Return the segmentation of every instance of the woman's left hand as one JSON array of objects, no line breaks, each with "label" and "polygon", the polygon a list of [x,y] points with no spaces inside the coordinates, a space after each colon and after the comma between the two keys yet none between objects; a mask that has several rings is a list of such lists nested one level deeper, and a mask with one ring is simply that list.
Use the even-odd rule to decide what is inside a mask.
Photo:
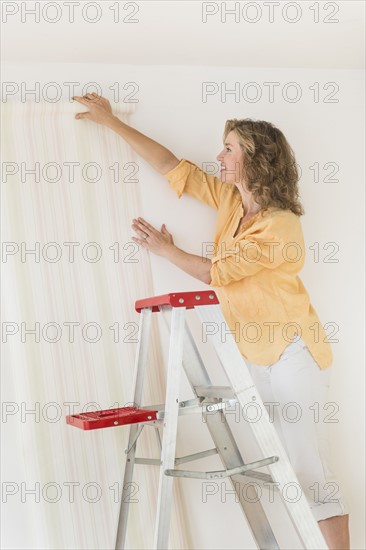
[{"label": "woman's left hand", "polygon": [[164,223],[161,227],[161,231],[156,230],[155,228],[146,222],[143,218],[139,217],[138,219],[133,219],[132,228],[140,235],[140,239],[132,237],[133,240],[145,248],[158,255],[165,255],[169,248],[174,245],[173,237],[167,230]]}]

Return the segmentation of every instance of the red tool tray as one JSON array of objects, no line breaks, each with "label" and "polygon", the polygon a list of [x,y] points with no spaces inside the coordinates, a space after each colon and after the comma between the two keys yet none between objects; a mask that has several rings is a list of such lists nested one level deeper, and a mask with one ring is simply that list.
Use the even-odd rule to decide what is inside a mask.
[{"label": "red tool tray", "polygon": [[156,420],[158,411],[143,409],[135,407],[126,407],[122,408],[103,410],[66,416],[66,423],[78,428],[85,430],[90,430],[131,424],[136,423],[147,422]]}]

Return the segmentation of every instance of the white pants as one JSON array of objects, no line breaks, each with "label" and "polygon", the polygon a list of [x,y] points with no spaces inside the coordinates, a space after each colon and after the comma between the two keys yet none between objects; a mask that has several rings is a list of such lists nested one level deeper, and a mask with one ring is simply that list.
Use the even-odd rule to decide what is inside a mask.
[{"label": "white pants", "polygon": [[267,366],[256,365],[246,360],[250,373],[288,456],[290,462],[296,474],[304,494],[317,521],[336,516],[348,514],[348,506],[342,495],[337,481],[330,468],[330,448],[326,433],[329,420],[338,418],[332,404],[324,409],[330,384],[332,368],[321,370],[301,338],[297,337],[287,346],[277,362]]}]

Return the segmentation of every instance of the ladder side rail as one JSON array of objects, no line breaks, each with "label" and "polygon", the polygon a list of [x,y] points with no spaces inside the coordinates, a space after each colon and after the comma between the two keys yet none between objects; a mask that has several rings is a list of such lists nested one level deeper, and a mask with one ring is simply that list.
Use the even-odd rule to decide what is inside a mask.
[{"label": "ladder side rail", "polygon": [[[126,450],[124,475],[122,493],[118,521],[115,545],[115,550],[124,550],[128,523],[129,503],[129,498],[133,476],[137,441],[135,441],[139,428],[140,424],[131,424],[129,430],[128,444]],[[133,393],[133,404],[139,406],[141,403],[144,378],[146,370],[152,318],[152,307],[141,310],[140,317],[138,340],[134,370]]]},{"label": "ladder side rail", "polygon": [[[279,493],[294,526],[306,550],[327,550],[328,548],[319,527],[303,494],[300,484],[274,427],[270,422],[268,413],[251,376],[245,361],[227,325],[219,305],[195,307],[202,321],[209,322],[215,322],[219,326],[225,328],[225,343],[221,337],[221,330],[217,331],[210,336],[221,362],[224,366],[226,374],[244,412],[246,406],[255,402],[261,409],[260,419],[255,422],[249,422],[260,449],[264,457],[275,455],[281,458],[278,462],[268,465],[273,480],[279,484]],[[293,483],[301,490],[298,498],[298,490],[290,495],[293,502],[289,502],[289,490],[285,491],[287,498],[284,497],[283,489],[286,485]]]},{"label": "ladder side rail", "polygon": [[[230,480],[231,484],[237,495],[244,518],[256,542],[261,550],[278,550],[279,547],[274,534],[254,486],[248,490],[247,486],[248,480],[243,476],[233,476]],[[206,415],[205,420],[210,434],[225,469],[232,469],[243,465],[244,461],[230,428],[222,411],[218,411],[214,414]],[[193,392],[197,396],[196,387],[203,386],[211,386],[211,380],[188,324],[186,324],[183,358],[183,368]],[[163,314],[163,318],[168,328],[170,327],[169,319],[171,312],[171,308],[163,306],[160,309]]]},{"label": "ladder side rail", "polygon": [[176,445],[179,405],[179,392],[182,367],[184,332],[186,308],[173,308],[171,320],[171,326],[166,389],[166,406],[165,408],[160,470],[154,543],[154,548],[158,550],[165,550],[168,548],[171,513],[172,509],[173,478],[165,475],[165,470],[174,468],[175,460]]}]

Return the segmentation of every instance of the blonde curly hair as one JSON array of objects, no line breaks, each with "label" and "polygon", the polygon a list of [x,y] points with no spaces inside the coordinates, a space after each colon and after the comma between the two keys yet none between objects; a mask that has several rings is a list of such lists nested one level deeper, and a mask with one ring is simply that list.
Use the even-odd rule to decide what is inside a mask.
[{"label": "blonde curly hair", "polygon": [[243,170],[247,188],[253,195],[254,200],[265,210],[270,206],[274,206],[284,209],[289,209],[298,216],[304,215],[305,211],[299,199],[298,181],[299,177],[294,153],[282,132],[270,122],[248,119],[231,119],[226,121],[223,139],[224,142],[229,132],[233,131],[237,134],[243,153]]}]

